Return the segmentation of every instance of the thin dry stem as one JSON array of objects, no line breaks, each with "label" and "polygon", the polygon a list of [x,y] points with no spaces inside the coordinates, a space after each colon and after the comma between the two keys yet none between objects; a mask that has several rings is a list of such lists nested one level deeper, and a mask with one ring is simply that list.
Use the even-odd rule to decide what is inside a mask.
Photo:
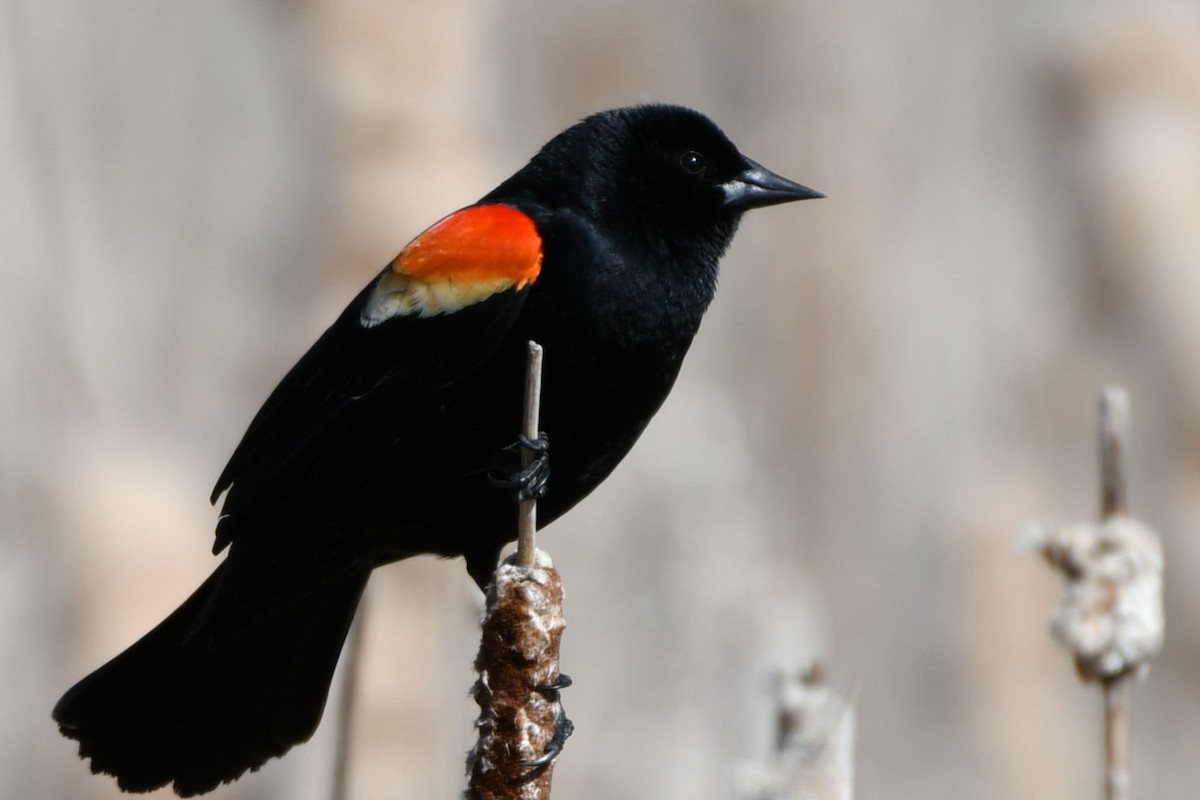
[{"label": "thin dry stem", "polygon": [[[1128,498],[1125,464],[1131,425],[1130,397],[1125,387],[1106,387],[1101,394],[1100,407],[1101,480],[1101,514],[1105,521],[1114,516],[1127,514]],[[1105,774],[1105,800],[1129,800],[1131,785],[1131,764],[1130,757],[1131,739],[1130,712],[1134,672],[1128,671],[1102,681],[1104,704]]]},{"label": "thin dry stem", "polygon": [[1130,399],[1128,391],[1123,387],[1106,387],[1102,392],[1100,404],[1101,488],[1101,516],[1105,519],[1115,515],[1128,513],[1125,457],[1129,441],[1131,422]]},{"label": "thin dry stem", "polygon": [[[524,436],[532,440],[538,438],[543,347],[531,340],[528,344],[528,350],[523,427]],[[516,565],[521,567],[530,568],[535,565],[536,533],[536,500],[531,499],[520,502],[519,513]],[[532,462],[533,454],[525,448],[522,452],[522,464],[526,469]]]},{"label": "thin dry stem", "polygon": [[1129,800],[1131,787],[1131,760],[1130,756],[1131,738],[1130,712],[1133,684],[1132,673],[1127,673],[1120,678],[1103,683],[1105,711],[1105,757],[1106,761],[1105,800]]}]

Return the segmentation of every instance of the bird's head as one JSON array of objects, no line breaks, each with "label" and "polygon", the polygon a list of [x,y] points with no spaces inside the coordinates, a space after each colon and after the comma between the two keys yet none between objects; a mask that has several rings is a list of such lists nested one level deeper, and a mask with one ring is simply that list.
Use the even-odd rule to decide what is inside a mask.
[{"label": "bird's head", "polygon": [[656,231],[658,236],[682,236],[688,240],[705,239],[708,232],[720,239],[722,252],[732,236],[741,215],[747,209],[824,196],[818,192],[773,173],[742,154],[709,117],[682,106],[654,104],[617,109],[594,114],[553,138],[513,180],[531,189],[546,205],[581,209],[603,228]]}]

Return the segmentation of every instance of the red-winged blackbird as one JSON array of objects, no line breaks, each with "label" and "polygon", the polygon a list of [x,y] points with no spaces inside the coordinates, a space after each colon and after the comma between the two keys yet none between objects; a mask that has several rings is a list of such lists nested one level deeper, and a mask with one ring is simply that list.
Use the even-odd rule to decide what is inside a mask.
[{"label": "red-winged blackbird", "polygon": [[541,422],[552,443],[553,474],[538,505],[541,523],[553,521],[595,488],[627,453],[667,395],[716,287],[719,263],[746,209],[821,196],[746,159],[707,117],[683,107],[652,105],[598,113],[557,135],[521,170],[473,205],[453,213],[419,235],[355,299],[268,396],[218,480],[211,499],[226,494],[213,552],[229,549],[226,559],[185,603],[143,638],[67,692],[52,713],[64,734],[77,740],[93,771],[115,775],[122,790],[145,791],[171,783],[181,796],[206,792],[309,738],[319,723],[339,651],[372,568],[417,554],[462,556],[479,586],[487,584],[503,545],[516,537],[513,499],[495,485],[521,418],[526,341],[535,339],[546,348]]}]

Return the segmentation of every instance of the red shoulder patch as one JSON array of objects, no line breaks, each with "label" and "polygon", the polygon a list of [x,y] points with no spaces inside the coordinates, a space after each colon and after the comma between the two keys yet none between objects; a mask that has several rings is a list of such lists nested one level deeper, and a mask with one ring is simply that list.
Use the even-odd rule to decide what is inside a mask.
[{"label": "red shoulder patch", "polygon": [[511,288],[522,289],[537,279],[542,264],[542,242],[532,218],[520,211],[507,205],[494,204],[468,207],[443,218],[411,241],[392,262],[373,288],[361,315],[362,324],[371,327],[397,315],[431,316],[455,311]]},{"label": "red shoulder patch", "polygon": [[542,243],[532,219],[517,209],[502,204],[469,207],[451,214],[429,228],[405,247],[392,264],[393,270],[421,280],[489,281],[499,278],[507,279],[519,288],[536,279],[540,270],[542,254]]}]

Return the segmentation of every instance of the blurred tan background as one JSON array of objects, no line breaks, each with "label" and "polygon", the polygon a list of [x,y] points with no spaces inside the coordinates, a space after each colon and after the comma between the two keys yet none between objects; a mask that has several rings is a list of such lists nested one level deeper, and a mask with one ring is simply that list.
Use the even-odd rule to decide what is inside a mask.
[{"label": "blurred tan background", "polygon": [[[1135,699],[1134,781],[1137,797],[1194,798],[1200,790],[1200,79],[1200,7],[1195,2],[742,0],[472,3],[461,0],[160,3],[6,0],[0,4],[0,578],[0,796],[15,798],[113,798],[112,780],[92,777],[48,719],[59,693],[169,612],[212,569],[210,487],[260,401],[355,291],[425,225],[486,192],[561,128],[597,109],[657,99],[693,105],[714,117],[749,156],[830,196],[828,200],[752,213],[724,264],[721,289],[672,398],[612,481],[542,538],[568,585],[563,666],[577,681],[564,700],[578,728],[556,770],[556,797],[725,799],[737,765],[768,750],[770,674],[820,657],[858,704],[858,794],[864,798],[1092,798],[1100,795],[1099,692],[1081,686],[1045,631],[1058,583],[1040,562],[1013,552],[1025,520],[1092,518],[1098,506],[1094,403],[1104,382],[1127,383],[1134,399],[1133,509],[1166,536],[1168,644]],[[475,709],[468,696],[480,598],[459,563],[423,560],[388,567],[372,581],[351,796],[364,799],[457,797]],[[332,724],[308,744],[213,798],[325,798]]]}]

